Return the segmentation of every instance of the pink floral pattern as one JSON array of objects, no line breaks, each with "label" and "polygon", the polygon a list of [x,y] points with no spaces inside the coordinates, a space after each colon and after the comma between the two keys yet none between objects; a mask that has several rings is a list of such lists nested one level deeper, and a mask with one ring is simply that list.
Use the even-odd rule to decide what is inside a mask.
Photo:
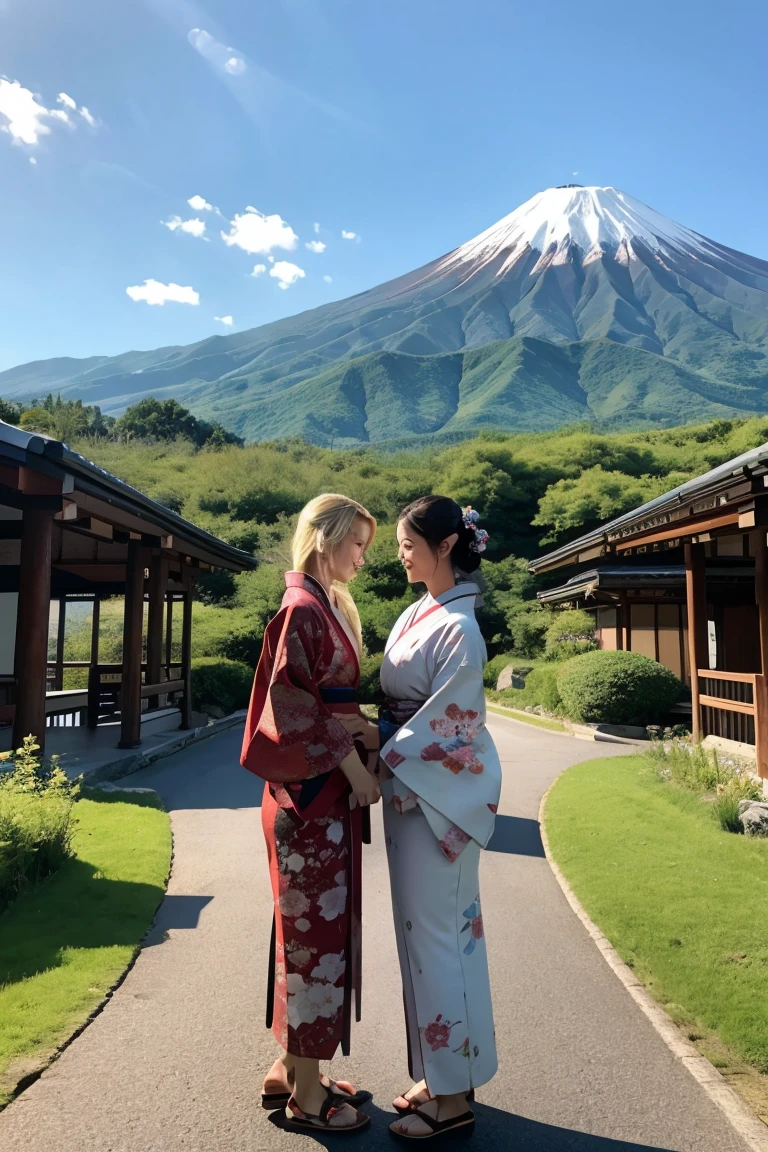
[{"label": "pink floral pattern", "polygon": [[446,707],[444,717],[438,717],[430,721],[430,728],[440,739],[429,744],[421,751],[421,759],[427,761],[438,761],[456,776],[466,768],[473,774],[478,775],[483,772],[483,763],[476,755],[472,747],[481,726],[475,723],[480,716],[476,710],[462,710],[454,702]]},{"label": "pink floral pattern", "polygon": [[440,849],[451,863],[455,861],[469,842],[471,837],[456,825],[452,825],[446,834],[439,842]]}]

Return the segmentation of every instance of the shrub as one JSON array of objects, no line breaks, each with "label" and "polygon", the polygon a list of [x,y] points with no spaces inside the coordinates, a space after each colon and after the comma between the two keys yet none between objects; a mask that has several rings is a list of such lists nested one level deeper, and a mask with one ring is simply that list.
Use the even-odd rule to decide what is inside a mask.
[{"label": "shrub", "polygon": [[545,655],[547,659],[558,660],[566,660],[598,648],[598,643],[595,637],[596,622],[594,616],[583,610],[574,609],[558,612],[546,630]]},{"label": "shrub", "polygon": [[548,712],[555,714],[561,710],[562,703],[558,687],[557,678],[559,666],[553,663],[537,666],[527,675],[524,688],[503,690],[495,695],[499,701],[515,708],[535,707],[540,706]]},{"label": "shrub", "polygon": [[191,668],[192,694],[192,704],[194,709],[204,711],[214,708],[221,710],[225,715],[246,707],[249,701],[253,678],[253,671],[247,664],[221,657],[202,657],[193,660]]},{"label": "shrub", "polygon": [[383,702],[383,695],[380,683],[380,671],[382,660],[382,654],[366,655],[361,658],[361,672],[359,692],[359,703],[364,704],[377,704]]},{"label": "shrub", "polygon": [[623,651],[595,651],[570,659],[559,669],[557,683],[566,714],[577,721],[643,725],[657,721],[678,701],[682,688],[680,681],[670,670],[653,660],[638,653]]},{"label": "shrub", "polygon": [[37,755],[39,748],[33,736],[28,736],[16,752],[3,755],[6,769],[0,776],[0,912],[25,888],[40,882],[56,871],[72,854],[73,804],[79,792],[79,781],[70,782],[61,769],[55,756],[45,765]]}]

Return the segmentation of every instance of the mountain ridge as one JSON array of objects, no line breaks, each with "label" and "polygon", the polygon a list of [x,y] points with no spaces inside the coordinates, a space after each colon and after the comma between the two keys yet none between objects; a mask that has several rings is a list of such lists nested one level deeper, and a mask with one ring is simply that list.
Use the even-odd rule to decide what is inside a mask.
[{"label": "mountain ridge", "polygon": [[507,430],[549,428],[584,419],[617,427],[631,423],[665,424],[716,416],[741,415],[768,411],[768,263],[721,245],[672,221],[613,188],[563,186],[540,193],[474,239],[418,269],[362,293],[245,332],[209,337],[194,344],[78,361],[68,358],[32,363],[0,373],[0,395],[13,399],[52,389],[115,414],[147,395],[176,398],[201,417],[216,420],[249,440],[301,435],[321,443],[353,444],[490,427]]}]

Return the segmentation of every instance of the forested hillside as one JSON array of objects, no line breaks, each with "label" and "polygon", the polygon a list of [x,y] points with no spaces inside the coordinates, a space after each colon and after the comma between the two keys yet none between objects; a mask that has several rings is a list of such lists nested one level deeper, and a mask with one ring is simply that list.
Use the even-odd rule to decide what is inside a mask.
[{"label": "forested hillside", "polygon": [[[360,608],[366,646],[371,656],[381,652],[393,622],[411,596],[396,556],[395,525],[399,510],[416,496],[433,490],[479,509],[491,540],[483,570],[488,586],[483,622],[491,653],[509,650],[528,657],[540,653],[550,614],[535,602],[536,584],[527,572],[527,560],[768,439],[768,418],[741,421],[719,420],[703,425],[641,433],[598,435],[579,426],[550,434],[483,435],[442,450],[389,454],[370,449],[332,451],[299,440],[248,446],[199,447],[181,436],[172,442],[115,442],[102,438],[76,442],[78,450],[184,516],[262,558],[257,571],[239,576],[222,573],[203,578],[199,586],[194,634],[196,655],[226,655],[253,664],[258,656],[264,624],[280,603],[283,570],[290,565],[290,538],[296,513],[309,498],[324,490],[343,492],[361,501],[379,518],[380,530],[353,590]],[[119,613],[115,611],[113,643],[119,645]]]}]

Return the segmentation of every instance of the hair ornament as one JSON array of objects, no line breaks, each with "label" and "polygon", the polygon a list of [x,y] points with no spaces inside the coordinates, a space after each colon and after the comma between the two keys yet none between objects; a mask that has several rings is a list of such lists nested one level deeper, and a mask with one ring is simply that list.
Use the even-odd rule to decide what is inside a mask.
[{"label": "hair ornament", "polygon": [[485,551],[490,537],[488,533],[485,529],[477,527],[478,522],[480,518],[480,514],[469,505],[463,511],[462,516],[464,525],[474,533],[474,539],[470,545],[471,550],[480,553]]}]

